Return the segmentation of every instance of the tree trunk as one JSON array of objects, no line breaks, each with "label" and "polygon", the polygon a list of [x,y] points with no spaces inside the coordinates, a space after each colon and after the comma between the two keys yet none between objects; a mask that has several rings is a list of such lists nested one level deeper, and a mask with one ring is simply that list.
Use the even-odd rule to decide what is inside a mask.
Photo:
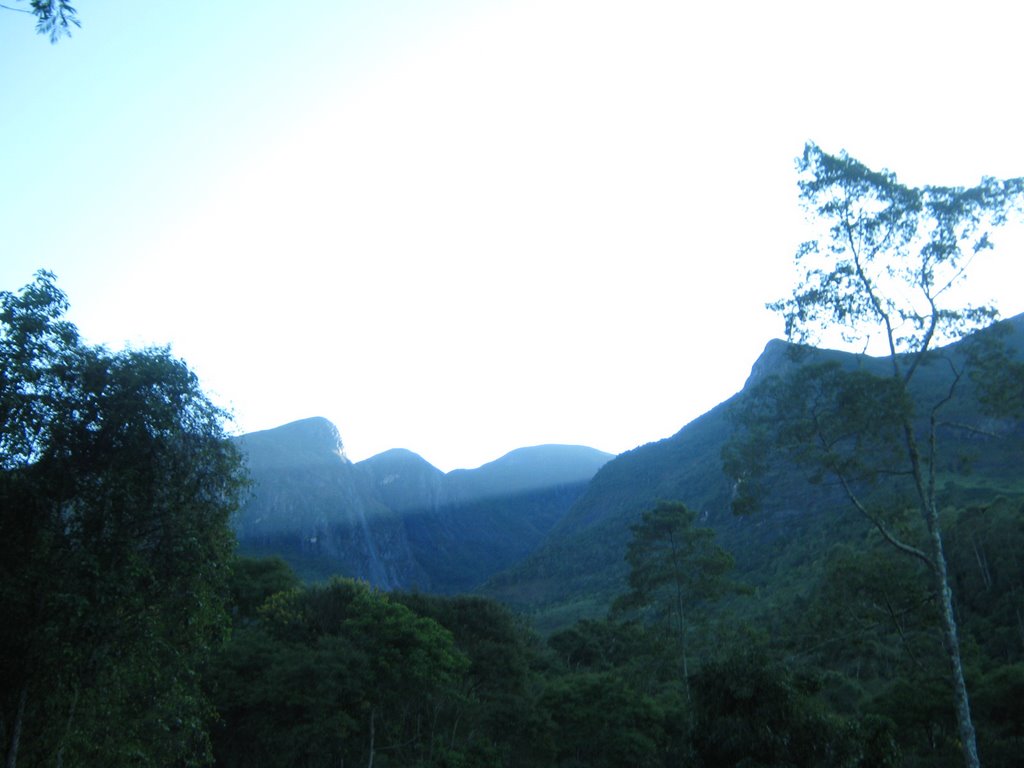
[{"label": "tree trunk", "polygon": [[1020,608],[1017,608],[1015,612],[1016,614],[1018,625],[1018,629],[1021,639],[1022,647],[1024,647],[1024,612],[1022,612]]},{"label": "tree trunk", "polygon": [[[936,407],[932,411],[928,435],[929,452],[926,466],[922,459],[910,421],[904,421],[904,434],[920,505],[920,510],[928,531],[928,546],[931,572],[934,580],[933,587],[938,597],[943,646],[950,664],[956,718],[965,768],[980,768],[976,734],[971,715],[969,698],[964,678],[957,627],[938,513],[935,488],[936,476],[935,464],[936,450]],[[927,465],[927,480],[923,471]]]},{"label": "tree trunk", "polygon": [[690,702],[690,693],[687,652],[686,635],[687,626],[684,617],[681,594],[677,594],[678,630],[678,640],[680,649],[682,666],[682,675],[686,700]]},{"label": "tree trunk", "polygon": [[369,749],[368,768],[373,768],[373,764],[375,755],[375,711],[372,707],[370,712],[369,735]]},{"label": "tree trunk", "polygon": [[946,560],[936,511],[933,507],[928,513],[929,541],[933,566],[934,588],[939,597],[940,619],[944,646],[951,668],[956,716],[964,763],[967,768],[980,768],[975,729],[972,721],[969,699],[963,672],[957,626],[952,599],[952,592],[949,586]]},{"label": "tree trunk", "polygon": [[689,704],[691,699],[689,681],[685,633],[686,627],[683,604],[682,581],[681,568],[679,562],[680,555],[677,546],[675,537],[670,529],[669,540],[671,545],[673,574],[675,590],[678,640],[680,649],[682,666],[682,676],[686,700]]},{"label": "tree trunk", "polygon": [[986,590],[991,590],[993,583],[990,568],[983,550],[979,549],[977,541],[973,535],[971,536],[974,551],[979,568]]},{"label": "tree trunk", "polygon": [[28,686],[26,682],[20,691],[15,718],[13,725],[10,745],[8,749],[6,761],[6,768],[16,768],[18,754],[26,704],[27,700],[27,690]]},{"label": "tree trunk", "polygon": [[64,753],[71,730],[79,696],[79,689],[76,683],[69,711],[64,734],[56,754],[55,768],[63,768],[63,759]]}]

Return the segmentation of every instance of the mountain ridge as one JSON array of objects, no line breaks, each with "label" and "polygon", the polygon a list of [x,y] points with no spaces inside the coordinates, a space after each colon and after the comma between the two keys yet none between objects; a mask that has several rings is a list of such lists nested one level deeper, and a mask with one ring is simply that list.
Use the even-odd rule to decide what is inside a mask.
[{"label": "mountain ridge", "polygon": [[[318,416],[239,438],[258,477],[256,501],[246,506],[236,526],[243,550],[284,553],[306,578],[320,578],[335,573],[361,578],[386,589],[412,589],[450,594],[475,591],[550,619],[550,627],[562,626],[580,617],[601,615],[625,582],[627,568],[623,558],[633,523],[659,500],[681,500],[697,512],[701,524],[714,528],[722,545],[737,553],[737,570],[756,579],[779,558],[795,559],[793,541],[824,547],[840,528],[853,526],[836,489],[789,477],[778,478],[761,514],[742,518],[731,511],[734,489],[722,466],[722,450],[732,431],[730,411],[761,382],[803,362],[831,362],[885,374],[889,359],[828,349],[801,347],[773,338],[756,359],[742,389],[664,439],[638,446],[615,457],[584,446],[542,445],[516,449],[477,468],[442,472],[416,453],[398,447],[355,463],[349,462],[336,426]],[[965,498],[1019,466],[1024,432],[1018,420],[989,425],[1012,439],[1003,446],[976,435],[961,440],[964,450],[975,450],[974,475],[956,474],[957,492]],[[1024,317],[1022,313],[999,323],[1014,359],[1024,360]],[[926,364],[914,388],[930,397],[947,385],[948,366]],[[953,344],[936,351],[935,358],[963,356],[963,347]]]},{"label": "mountain ridge", "polygon": [[613,456],[584,446],[543,445],[517,449],[474,470],[456,470],[446,474],[408,449],[391,449],[354,464],[346,457],[338,429],[323,417],[312,417],[236,438],[254,480],[253,492],[233,522],[242,552],[253,554],[280,554],[306,579],[320,579],[335,574],[360,578],[384,589],[413,589],[447,593],[471,590],[492,574],[531,552],[583,489],[596,470]]}]

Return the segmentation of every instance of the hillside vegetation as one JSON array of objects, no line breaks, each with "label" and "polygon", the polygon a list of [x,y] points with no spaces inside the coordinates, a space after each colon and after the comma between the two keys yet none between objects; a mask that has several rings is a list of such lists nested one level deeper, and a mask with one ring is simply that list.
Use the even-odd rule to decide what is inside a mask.
[{"label": "hillside vegetation", "polygon": [[[822,553],[848,536],[866,536],[868,529],[833,482],[808,483],[806,474],[794,465],[775,466],[770,477],[762,480],[763,491],[757,515],[734,515],[735,481],[726,472],[722,455],[734,434],[734,414],[753,398],[764,396],[757,389],[764,382],[799,365],[834,363],[848,370],[883,371],[885,360],[835,351],[800,347],[776,340],[768,344],[743,390],[668,438],[625,452],[604,466],[538,550],[522,562],[490,579],[481,592],[532,614],[542,629],[557,630],[578,619],[602,617],[625,581],[628,569],[624,560],[630,527],[660,500],[681,500],[699,513],[702,524],[716,530],[719,542],[735,555],[738,571],[750,584],[766,588],[785,580],[805,584],[807,577],[798,566],[821,559]],[[950,434],[957,444],[942,466],[942,485],[950,506],[982,502],[1003,495],[1013,498],[1024,492],[1024,425],[1015,418],[992,419],[982,414],[973,398],[965,396],[946,414],[949,422],[986,425],[984,433]],[[924,370],[912,389],[921,404],[930,402],[949,384],[950,370],[939,361]],[[1024,360],[1024,315],[1003,322],[1006,344],[1013,359]],[[957,355],[956,345],[943,351]]]}]

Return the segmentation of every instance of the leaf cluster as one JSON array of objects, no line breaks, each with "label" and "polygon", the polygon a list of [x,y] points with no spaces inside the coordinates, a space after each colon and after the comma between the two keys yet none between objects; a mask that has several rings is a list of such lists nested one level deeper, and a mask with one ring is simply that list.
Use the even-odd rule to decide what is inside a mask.
[{"label": "leaf cluster", "polygon": [[63,36],[71,37],[71,27],[81,28],[81,24],[78,18],[76,9],[66,0],[29,0],[30,10],[0,4],[0,8],[32,14],[36,17],[36,33],[47,35],[54,44]]},{"label": "leaf cluster", "polygon": [[825,237],[803,242],[795,256],[804,273],[791,297],[768,305],[785,317],[787,338],[804,344],[817,341],[822,330],[839,330],[846,341],[880,338],[887,353],[922,352],[936,343],[953,341],[991,323],[997,312],[990,306],[945,306],[944,299],[967,277],[967,268],[976,255],[993,247],[992,231],[1006,222],[1012,213],[1020,213],[1024,192],[1024,177],[1004,180],[985,177],[976,187],[904,186],[889,170],[874,171],[845,153],[831,155],[809,142],[797,163],[801,201],[813,218],[825,228]]}]

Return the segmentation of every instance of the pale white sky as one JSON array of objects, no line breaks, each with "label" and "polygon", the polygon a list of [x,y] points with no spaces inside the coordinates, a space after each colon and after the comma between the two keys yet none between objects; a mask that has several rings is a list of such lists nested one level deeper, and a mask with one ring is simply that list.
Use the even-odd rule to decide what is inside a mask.
[{"label": "pale white sky", "polygon": [[[0,10],[0,289],[17,290],[39,267],[55,270],[72,303],[72,318],[91,342],[169,345],[193,366],[218,401],[234,409],[239,431],[263,429],[316,414],[334,421],[355,461],[392,447],[409,447],[443,470],[476,466],[520,446],[552,442],[586,444],[615,454],[672,433],[740,388],[765,343],[783,330],[763,304],[787,293],[794,279],[791,257],[802,236],[793,162],[806,140],[897,172],[908,184],[974,184],[984,175],[1024,176],[1019,97],[1019,10],[1003,2],[703,2],[576,0],[312,0],[304,2],[79,2],[83,28],[54,47],[33,33],[30,16]],[[1024,237],[1008,231],[977,271],[978,298],[994,298],[1006,316],[1024,311]]]}]

